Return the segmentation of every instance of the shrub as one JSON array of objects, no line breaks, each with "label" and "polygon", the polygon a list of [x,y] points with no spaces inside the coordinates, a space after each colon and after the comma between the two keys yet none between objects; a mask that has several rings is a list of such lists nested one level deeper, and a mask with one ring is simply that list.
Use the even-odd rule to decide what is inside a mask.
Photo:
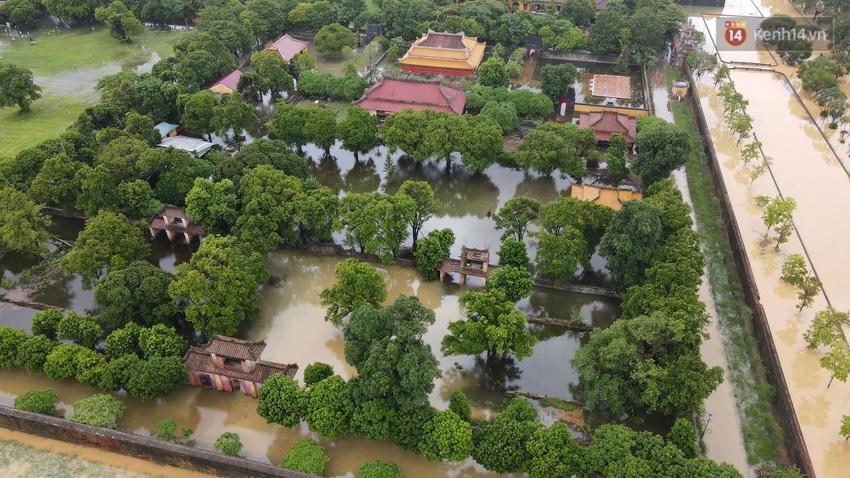
[{"label": "shrub", "polygon": [[283,467],[293,470],[316,475],[323,475],[325,464],[329,459],[328,455],[320,445],[315,441],[311,439],[306,439],[293,445],[285,457],[282,464]]},{"label": "shrub", "polygon": [[215,449],[221,453],[231,456],[237,456],[243,447],[238,434],[231,432],[225,432],[217,439],[214,445]]},{"label": "shrub", "polygon": [[107,394],[96,394],[79,401],[74,404],[74,412],[68,419],[91,426],[116,429],[118,420],[123,416],[125,407],[124,403]]},{"label": "shrub", "polygon": [[172,441],[176,435],[177,429],[177,424],[175,420],[171,418],[160,420],[156,423],[157,436],[163,440],[168,441]]},{"label": "shrub", "polygon": [[356,477],[359,478],[405,478],[396,464],[392,462],[387,462],[375,461],[373,462],[365,463],[358,471]]},{"label": "shrub", "polygon": [[304,377],[305,385],[311,386],[335,374],[332,366],[328,364],[320,362],[314,362],[316,363],[309,364],[304,371]]},{"label": "shrub", "polygon": [[50,388],[45,390],[31,390],[17,397],[14,401],[14,407],[19,410],[48,415],[54,415],[56,411],[55,405],[57,398],[57,394]]}]

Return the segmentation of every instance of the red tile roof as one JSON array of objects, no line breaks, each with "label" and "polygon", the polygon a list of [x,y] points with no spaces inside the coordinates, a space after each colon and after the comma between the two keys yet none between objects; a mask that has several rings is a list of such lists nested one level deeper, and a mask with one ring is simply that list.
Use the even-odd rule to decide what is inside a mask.
[{"label": "red tile roof", "polygon": [[298,40],[286,34],[280,38],[269,46],[266,50],[274,51],[278,51],[284,59],[288,62],[297,54],[307,49],[308,45],[308,42]]},{"label": "red tile roof", "polygon": [[198,351],[209,354],[215,354],[220,356],[242,360],[246,360],[257,361],[266,346],[265,341],[253,342],[214,334],[208,342],[197,348]]},{"label": "red tile roof", "polygon": [[218,85],[222,85],[233,91],[237,91],[237,85],[242,73],[239,69],[236,70],[221,78],[211,85],[208,89],[210,89]]},{"label": "red tile roof", "polygon": [[299,368],[297,364],[284,364],[273,362],[262,361],[262,360],[256,362],[254,368],[251,372],[245,372],[242,370],[229,367],[218,367],[208,352],[205,352],[196,347],[190,347],[183,359],[184,365],[189,372],[198,372],[225,376],[231,378],[242,380],[246,380],[257,383],[263,383],[273,374],[280,373],[288,376],[293,379]]},{"label": "red tile roof", "polygon": [[406,108],[417,110],[431,109],[437,111],[453,113],[458,115],[462,114],[465,105],[467,94],[456,89],[438,83],[412,80],[401,80],[386,77],[368,89],[361,98],[353,103],[371,111],[375,111],[384,114],[391,114]]},{"label": "red tile roof", "polygon": [[434,32],[432,31],[427,34],[423,40],[419,42],[419,46],[439,48],[460,49],[466,49],[467,47],[463,40],[464,36],[463,32],[458,33],[438,32]]},{"label": "red tile roof", "polygon": [[634,139],[636,132],[636,119],[630,116],[608,111],[601,112],[586,112],[581,114],[579,120],[579,126],[583,128],[592,127],[598,141],[608,142],[612,133],[619,133],[624,136],[627,144],[634,144]]}]

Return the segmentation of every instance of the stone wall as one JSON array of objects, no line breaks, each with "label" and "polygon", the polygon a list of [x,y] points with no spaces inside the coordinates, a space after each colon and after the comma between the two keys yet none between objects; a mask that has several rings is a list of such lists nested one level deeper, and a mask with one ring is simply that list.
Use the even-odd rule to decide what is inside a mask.
[{"label": "stone wall", "polygon": [[[745,301],[752,311],[752,329],[760,357],[765,367],[768,380],[776,389],[776,396],[773,403],[775,416],[783,418],[778,421],[784,432],[786,445],[793,461],[807,477],[816,477],[791,398],[766,315],[760,300],[760,295],[754,278],[744,242],[741,236],[732,205],[726,189],[721,169],[696,90],[690,96],[696,125],[700,134],[704,139],[704,146],[708,159],[708,167],[712,174],[714,190],[718,198],[718,208],[738,279],[741,283]],[[693,86],[695,82],[688,68],[686,74]]]},{"label": "stone wall", "polygon": [[26,412],[0,405],[0,427],[12,430],[125,455],[179,468],[224,477],[242,478],[246,477],[267,478],[312,478],[316,476],[286,469],[276,466],[173,443],[151,438],[108,429],[93,427],[60,418]]}]

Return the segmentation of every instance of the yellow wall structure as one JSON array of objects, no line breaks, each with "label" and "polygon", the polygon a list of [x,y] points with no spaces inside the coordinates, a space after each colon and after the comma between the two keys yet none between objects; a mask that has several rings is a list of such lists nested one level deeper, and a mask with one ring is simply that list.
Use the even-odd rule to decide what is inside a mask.
[{"label": "yellow wall structure", "polygon": [[208,89],[211,91],[218,94],[225,95],[229,95],[233,94],[233,90],[222,84],[218,84]]},{"label": "yellow wall structure", "polygon": [[626,115],[633,117],[649,116],[651,111],[644,109],[626,108],[608,105],[597,105],[581,103],[576,103],[574,107],[574,112],[598,112],[609,111]]}]

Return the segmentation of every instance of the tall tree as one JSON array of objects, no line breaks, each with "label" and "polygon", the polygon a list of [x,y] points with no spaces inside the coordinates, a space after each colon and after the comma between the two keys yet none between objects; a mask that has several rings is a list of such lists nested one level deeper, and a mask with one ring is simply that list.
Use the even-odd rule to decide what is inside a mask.
[{"label": "tall tree", "polygon": [[507,201],[493,216],[496,229],[504,231],[501,237],[503,241],[510,238],[520,242],[523,240],[529,224],[537,218],[540,212],[541,205],[539,201],[533,198],[529,198],[522,196],[515,196]]},{"label": "tall tree", "polygon": [[639,130],[635,137],[635,144],[639,154],[633,163],[634,172],[641,175],[645,186],[649,186],[655,182],[665,178],[675,169],[683,165],[690,155],[691,145],[688,135],[675,124],[660,121],[648,122],[639,122]]},{"label": "tall tree", "polygon": [[45,229],[51,222],[47,216],[41,213],[42,206],[31,201],[25,194],[10,187],[0,189],[0,258],[5,252],[16,251],[36,255],[46,255],[49,239],[49,235]]},{"label": "tall tree", "polygon": [[509,79],[505,63],[502,59],[497,56],[492,56],[480,65],[478,70],[479,78],[479,84],[484,86],[495,87],[508,87]]},{"label": "tall tree", "polygon": [[95,300],[100,308],[100,320],[114,327],[121,327],[128,323],[133,322],[142,325],[150,325],[170,321],[177,314],[168,294],[168,288],[173,280],[173,275],[145,261],[134,261],[124,269],[112,271],[97,281],[94,293]]},{"label": "tall tree", "polygon": [[355,45],[355,40],[351,30],[337,23],[333,23],[321,27],[316,34],[314,41],[316,49],[319,53],[324,53],[332,57],[337,57],[341,55],[342,51],[345,47],[353,48]]},{"label": "tall tree", "polygon": [[146,258],[150,253],[150,247],[146,242],[141,228],[137,225],[130,225],[124,215],[107,212],[102,212],[95,217],[87,221],[84,229],[79,235],[73,248],[62,258],[60,265],[64,271],[80,274],[83,280],[83,287],[86,291],[92,288],[97,278],[101,277],[104,273],[119,270],[125,268],[133,261]]},{"label": "tall tree", "polygon": [[203,178],[196,178],[193,186],[186,196],[186,212],[198,223],[202,225],[208,234],[226,234],[236,222],[238,217],[238,200],[234,184],[229,178],[216,182]]},{"label": "tall tree", "polygon": [[261,51],[251,55],[251,64],[255,71],[261,78],[266,90],[270,90],[273,98],[283,91],[291,91],[294,86],[293,79],[289,73],[289,65],[278,52],[270,51]]},{"label": "tall tree", "polygon": [[247,171],[240,184],[240,194],[242,198],[242,214],[237,221],[235,231],[244,244],[261,253],[267,253],[282,244],[294,244],[296,240],[295,234],[297,198],[302,192],[302,181],[268,165],[263,165]]},{"label": "tall tree", "polygon": [[430,461],[463,461],[469,456],[473,449],[472,431],[468,422],[464,420],[451,410],[446,410],[437,414],[425,427],[421,450],[424,456]]},{"label": "tall tree", "polygon": [[411,217],[409,223],[411,229],[413,244],[413,253],[416,251],[419,234],[424,223],[431,218],[432,214],[438,212],[441,207],[440,201],[434,198],[433,192],[429,184],[424,181],[408,181],[404,182],[397,192],[398,195],[406,196],[414,201],[415,206],[414,213]]},{"label": "tall tree", "polygon": [[365,153],[369,151],[379,143],[377,135],[377,117],[371,114],[359,105],[355,105],[350,108],[345,118],[339,122],[337,129],[338,136],[342,141],[342,148],[354,153],[357,160],[359,153]]},{"label": "tall tree", "polygon": [[650,265],[653,256],[662,239],[662,233],[661,212],[656,208],[644,202],[630,201],[625,203],[609,223],[606,231],[600,242],[599,250],[600,254],[607,259],[609,272],[620,287],[624,289],[639,282],[643,276],[644,272]]},{"label": "tall tree", "polygon": [[293,379],[283,374],[277,373],[268,378],[258,392],[258,398],[257,413],[269,423],[275,423],[290,428],[298,425],[306,413],[307,397],[305,393]]},{"label": "tall tree", "polygon": [[251,126],[256,120],[256,115],[251,104],[246,103],[240,95],[229,95],[219,103],[213,110],[213,114],[212,125],[216,134],[220,137],[224,138],[228,144],[236,144],[240,139],[244,130]]},{"label": "tall tree", "polygon": [[513,354],[520,360],[533,354],[533,347],[538,340],[526,330],[527,321],[526,316],[515,308],[514,303],[508,301],[502,291],[489,289],[482,292],[469,292],[461,297],[461,304],[466,307],[466,320],[449,322],[449,334],[442,339],[442,350],[445,355],[476,355],[486,352],[488,360],[500,355]]},{"label": "tall tree", "polygon": [[258,285],[266,281],[268,274],[261,255],[255,252],[246,251],[235,236],[219,236],[213,235],[206,238],[189,262],[178,265],[175,275],[175,280],[169,287],[169,294],[176,305],[184,311],[187,320],[193,324],[194,328],[208,338],[214,333],[233,335],[241,322],[247,318],[252,318],[257,314]]},{"label": "tall tree", "polygon": [[144,32],[144,26],[128,8],[125,4],[116,0],[107,6],[95,8],[95,19],[106,24],[112,37],[129,43],[131,38],[139,35]]},{"label": "tall tree", "polygon": [[577,70],[575,66],[570,63],[563,63],[554,65],[545,65],[541,68],[540,72],[542,83],[541,82],[542,93],[551,99],[553,103],[557,104],[561,98],[566,96],[569,89],[573,87],[574,82],[577,75]]},{"label": "tall tree", "polygon": [[33,76],[31,71],[23,67],[8,63],[0,63],[0,85],[4,85],[0,89],[0,108],[18,105],[21,112],[28,112],[33,101],[41,98],[41,88],[33,82]]},{"label": "tall tree", "polygon": [[337,327],[342,326],[344,318],[358,309],[367,305],[379,306],[387,298],[387,288],[383,277],[380,272],[368,263],[360,262],[356,259],[350,258],[337,264],[335,271],[337,282],[333,286],[322,291],[320,295],[322,305],[328,307],[325,319],[329,321]]},{"label": "tall tree", "polygon": [[438,278],[438,270],[443,261],[449,254],[452,246],[455,240],[455,235],[451,229],[445,228],[446,229],[432,231],[425,237],[418,240],[414,254],[419,275],[424,280],[432,280]]}]

